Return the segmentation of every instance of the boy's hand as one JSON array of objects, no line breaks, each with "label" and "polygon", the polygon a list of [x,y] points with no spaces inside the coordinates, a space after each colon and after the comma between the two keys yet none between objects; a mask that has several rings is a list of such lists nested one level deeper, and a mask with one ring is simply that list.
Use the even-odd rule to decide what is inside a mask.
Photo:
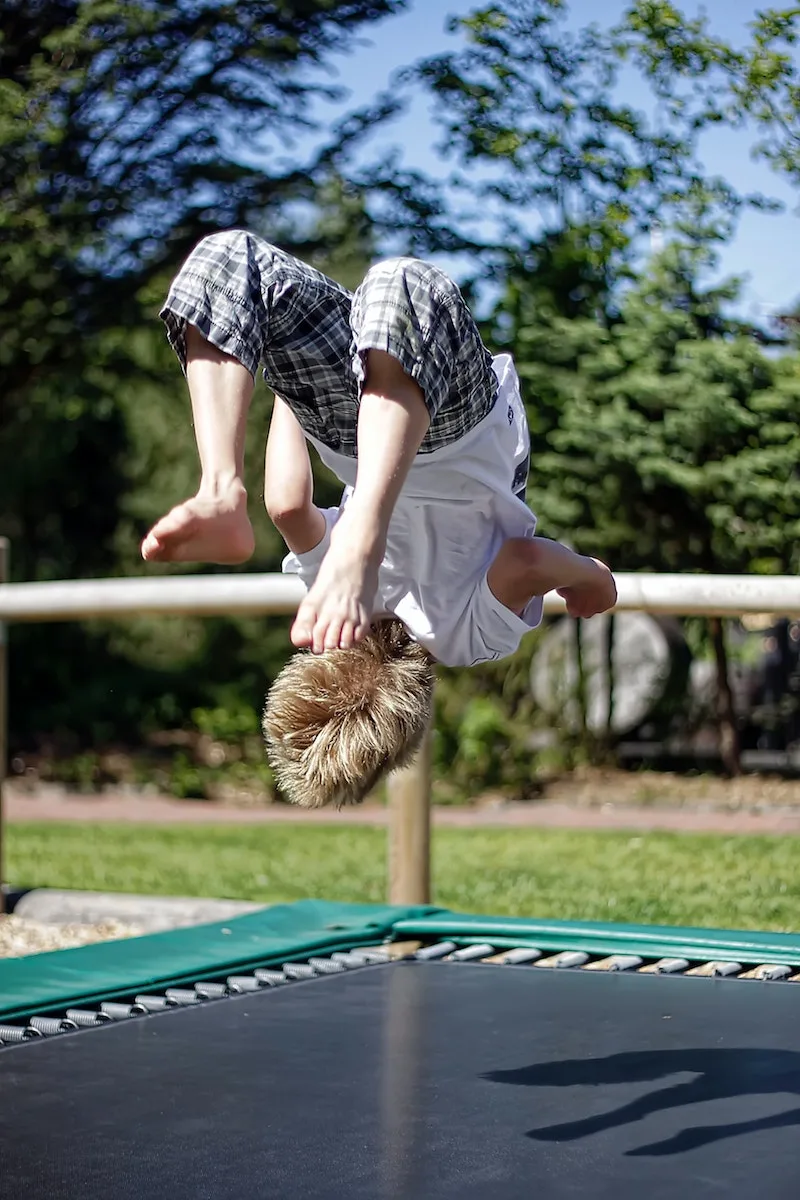
[{"label": "boy's hand", "polygon": [[348,649],[365,638],[369,632],[384,545],[376,539],[373,531],[362,528],[347,509],[333,530],[330,545],[313,586],[299,608],[290,635],[296,648],[310,648],[316,655],[335,648]]}]

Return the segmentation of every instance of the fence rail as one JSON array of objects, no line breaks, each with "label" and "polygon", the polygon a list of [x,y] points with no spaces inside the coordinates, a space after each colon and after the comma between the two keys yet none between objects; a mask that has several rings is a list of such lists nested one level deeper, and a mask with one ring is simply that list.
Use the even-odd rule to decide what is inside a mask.
[{"label": "fence rail", "polygon": [[[121,619],[144,615],[212,616],[217,615],[270,615],[293,612],[304,592],[301,583],[291,575],[232,574],[0,584],[0,621],[8,623],[66,621],[90,619]],[[619,596],[616,611],[642,611],[660,614],[733,617],[745,614],[766,613],[800,617],[800,578],[732,575],[622,574],[615,575]],[[545,613],[556,614],[565,612],[563,600],[551,592],[545,599]]]},{"label": "fence rail", "polygon": [[[8,548],[6,540],[0,538],[0,877],[2,881],[2,783],[5,776],[6,741],[4,623],[77,621],[89,619],[123,619],[145,615],[207,617],[217,615],[263,616],[293,613],[304,592],[296,578],[272,574],[230,574],[9,584],[3,581]],[[617,574],[618,598],[617,611],[640,611],[662,615],[735,617],[752,613],[800,618],[800,579],[792,577],[648,574]],[[391,818],[389,833],[389,901],[395,903],[426,903],[429,899],[430,793],[430,747],[428,742],[415,763],[390,777],[388,788]],[[564,603],[556,594],[549,594],[544,605],[546,614],[564,613]]]}]

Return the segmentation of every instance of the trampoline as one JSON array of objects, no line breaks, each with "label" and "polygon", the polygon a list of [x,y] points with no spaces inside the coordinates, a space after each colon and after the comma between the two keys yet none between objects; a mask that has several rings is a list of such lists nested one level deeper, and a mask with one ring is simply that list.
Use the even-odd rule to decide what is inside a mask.
[{"label": "trampoline", "polygon": [[0,967],[0,1195],[3,1200],[230,1200],[249,1197],[391,1200],[552,1197],[796,1196],[800,1160],[800,939],[785,936],[550,922],[502,921],[430,910],[367,909],[309,903],[263,911],[228,923],[8,962]]}]

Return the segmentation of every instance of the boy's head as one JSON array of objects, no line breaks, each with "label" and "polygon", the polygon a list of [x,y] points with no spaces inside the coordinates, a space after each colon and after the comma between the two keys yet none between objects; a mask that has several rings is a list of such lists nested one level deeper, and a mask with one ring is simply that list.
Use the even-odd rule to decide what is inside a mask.
[{"label": "boy's head", "polygon": [[410,761],[420,744],[430,718],[434,684],[433,660],[407,633],[402,623],[394,619],[379,622],[364,641],[352,649],[328,651],[318,656],[305,652],[295,655],[276,678],[267,697],[263,721],[268,756],[280,788],[293,803],[310,808],[360,802],[384,774]]}]

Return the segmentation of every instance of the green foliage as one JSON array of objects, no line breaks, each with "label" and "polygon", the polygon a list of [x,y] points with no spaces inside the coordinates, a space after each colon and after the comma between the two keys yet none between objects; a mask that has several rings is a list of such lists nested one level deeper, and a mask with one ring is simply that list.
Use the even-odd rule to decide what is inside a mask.
[{"label": "green foliage", "polygon": [[538,644],[538,636],[534,634],[524,640],[516,654],[500,662],[466,670],[440,668],[437,673],[433,746],[433,769],[437,784],[437,802],[461,802],[474,796],[476,789],[495,789],[520,799],[529,798],[539,792],[538,775],[542,764],[531,744],[533,730],[542,723],[529,690],[530,666]]},{"label": "green foliage", "polygon": [[682,121],[689,119],[699,126],[724,122],[755,138],[750,147],[754,156],[765,159],[796,186],[800,181],[800,136],[797,129],[800,116],[800,69],[796,53],[800,31],[800,8],[795,5],[755,10],[749,25],[749,40],[738,48],[713,30],[711,19],[704,13],[692,19],[670,0],[639,0],[629,6],[615,35],[619,54],[639,67],[652,82],[669,115]]},{"label": "green foliage", "polygon": [[17,578],[67,577],[108,572],[114,559],[111,542],[127,484],[128,431],[120,413],[121,392],[163,394],[162,361],[142,344],[159,295],[186,250],[205,232],[246,222],[254,211],[265,226],[291,201],[313,201],[334,170],[335,162],[382,113],[372,110],[330,131],[316,125],[320,145],[306,164],[279,165],[277,151],[290,136],[316,128],[310,112],[319,99],[339,94],[312,72],[332,52],[344,49],[353,28],[402,8],[403,0],[319,0],[281,5],[254,3],[234,8],[204,1],[123,3],[100,0],[43,0],[32,7],[16,2],[5,5],[0,57],[0,265],[0,363],[3,373],[2,425],[4,469],[0,474],[0,527],[17,545],[13,568]]},{"label": "green foliage", "polygon": [[518,765],[513,757],[516,730],[501,702],[493,696],[480,695],[467,699],[462,688],[455,695],[451,692],[437,699],[437,714],[434,738],[434,768],[438,775],[452,790],[454,798],[461,799],[469,795],[470,789],[478,779],[484,788],[507,788],[520,783]]},{"label": "green foliage", "polygon": [[[576,307],[549,279],[532,272],[527,292],[519,262],[509,282],[517,325],[501,300],[499,326],[513,348],[528,398],[533,436],[533,460],[528,499],[541,518],[541,531],[565,540],[583,552],[602,557],[618,570],[724,573],[796,573],[800,504],[800,440],[796,420],[800,360],[796,355],[768,356],[758,343],[757,332],[730,318],[726,310],[737,294],[736,282],[705,288],[700,281],[714,259],[707,245],[676,240],[612,306],[596,281],[586,294],[600,314]],[[726,769],[737,772],[736,729],[723,628],[718,620],[709,625],[716,660],[721,743]],[[567,230],[562,246],[590,282],[578,240]]]},{"label": "green foliage", "polygon": [[448,180],[465,214],[461,224],[483,249],[482,262],[502,274],[505,251],[525,249],[541,230],[558,234],[571,227],[590,231],[587,247],[596,237],[601,269],[614,260],[619,270],[635,249],[635,237],[657,223],[670,223],[700,191],[719,214],[733,219],[743,202],[727,181],[707,179],[698,158],[698,137],[714,116],[655,104],[652,116],[619,101],[617,87],[626,58],[653,86],[654,102],[662,98],[648,61],[630,52],[624,33],[591,25],[575,30],[567,24],[569,5],[563,0],[499,0],[450,23],[466,38],[467,47],[424,60],[405,74],[407,79],[423,82],[433,95],[441,133],[440,150],[457,165]]},{"label": "green foliage", "polygon": [[260,727],[258,713],[248,706],[234,701],[227,706],[208,709],[194,709],[191,714],[192,724],[202,734],[216,741],[232,743],[240,743],[245,739],[259,735]]},{"label": "green foliage", "polygon": [[[653,264],[652,271],[622,298],[618,318],[607,327],[585,321],[572,330],[572,356],[550,383],[560,393],[552,403],[559,416],[534,462],[531,499],[554,534],[570,538],[581,548],[609,555],[618,569],[725,572],[769,571],[792,572],[797,568],[800,436],[795,422],[799,361],[768,357],[747,332],[725,317],[724,305],[735,293],[727,287],[702,290],[697,279],[704,262],[695,251],[675,245]],[[529,342],[522,332],[520,360],[525,376],[532,377],[528,348],[542,342],[537,329]]]},{"label": "green foliage", "polygon": [[[347,48],[357,27],[402,9],[405,0],[322,0],[232,7],[204,1],[121,3],[111,0],[41,0],[34,4],[6,3],[0,51],[0,442],[0,532],[12,538],[12,572],[15,579],[75,578],[143,572],[138,546],[147,525],[196,487],[197,469],[184,384],[155,317],[170,275],[190,245],[209,230],[250,222],[278,226],[289,204],[313,206],[315,254],[331,253],[344,268],[368,239],[361,199],[336,183],[338,164],[392,106],[375,106],[332,127],[319,116],[324,99],[343,97],[325,76],[326,57]],[[192,707],[217,703],[232,684],[258,711],[267,680],[285,655],[285,623],[174,623],[141,620],[126,626],[19,627],[13,631],[11,687],[12,737],[18,744],[43,740],[68,746],[141,736],[152,723],[182,723]],[[260,494],[268,405],[251,424],[248,485],[255,502]],[[276,569],[283,550],[260,505],[253,504],[261,551],[253,569]],[[287,166],[283,149],[293,136],[314,133],[315,149]]]}]

